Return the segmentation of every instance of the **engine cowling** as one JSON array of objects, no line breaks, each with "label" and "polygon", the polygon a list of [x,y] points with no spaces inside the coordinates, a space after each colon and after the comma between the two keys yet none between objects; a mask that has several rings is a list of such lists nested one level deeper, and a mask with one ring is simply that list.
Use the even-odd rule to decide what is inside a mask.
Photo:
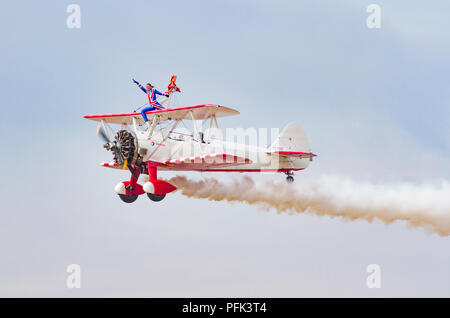
[{"label": "engine cowling", "polygon": [[[131,132],[127,130],[119,130],[116,135],[115,138],[117,145],[118,150],[120,151],[124,159],[128,161],[128,164],[139,164],[141,157],[138,152],[138,140],[134,132]],[[114,151],[114,161],[119,164],[121,164],[121,158],[118,158],[117,154]]]}]

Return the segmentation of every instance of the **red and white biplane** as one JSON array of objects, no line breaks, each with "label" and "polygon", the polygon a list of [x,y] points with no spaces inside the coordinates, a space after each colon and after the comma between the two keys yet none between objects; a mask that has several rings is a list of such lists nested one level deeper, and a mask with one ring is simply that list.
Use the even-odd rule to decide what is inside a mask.
[{"label": "red and white biplane", "polygon": [[[147,128],[140,113],[136,112],[131,113],[87,115],[83,118],[99,122],[97,130],[105,141],[104,147],[113,153],[113,161],[101,163],[102,166],[118,169],[128,169],[131,173],[130,180],[116,184],[115,191],[124,202],[130,203],[135,201],[138,196],[146,193],[151,200],[156,201],[162,200],[166,194],[176,190],[175,186],[163,180],[158,179],[157,171],[170,170],[182,171],[235,172],[281,172],[287,174],[287,182],[293,182],[293,171],[304,170],[315,155],[311,152],[305,133],[297,124],[291,123],[286,126],[272,145],[268,148],[227,141],[217,137],[218,125],[217,118],[238,115],[238,111],[228,107],[210,104],[205,104],[152,111],[146,113],[151,125]],[[120,128],[112,140],[110,133],[109,124],[118,124]],[[137,182],[141,174],[148,174],[148,181],[142,185]],[[176,130],[182,123],[186,127],[185,122],[189,122],[192,128],[184,131]],[[199,120],[208,126],[206,132],[201,131],[197,124]]]}]

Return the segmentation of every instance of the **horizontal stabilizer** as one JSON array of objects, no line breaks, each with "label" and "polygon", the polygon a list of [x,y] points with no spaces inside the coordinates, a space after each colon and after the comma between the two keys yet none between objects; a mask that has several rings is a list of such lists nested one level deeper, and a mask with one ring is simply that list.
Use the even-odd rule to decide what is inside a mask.
[{"label": "horizontal stabilizer", "polygon": [[285,151],[284,151],[277,151],[273,152],[269,152],[269,154],[283,156],[299,158],[303,159],[304,158],[311,158],[316,156],[315,154],[306,152]]}]

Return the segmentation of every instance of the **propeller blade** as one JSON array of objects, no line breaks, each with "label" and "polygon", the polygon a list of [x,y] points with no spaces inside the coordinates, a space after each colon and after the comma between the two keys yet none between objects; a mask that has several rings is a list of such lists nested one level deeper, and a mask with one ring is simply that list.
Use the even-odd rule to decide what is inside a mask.
[{"label": "propeller blade", "polygon": [[128,165],[128,161],[126,158],[123,165],[123,169],[122,167],[123,170],[127,169]]},{"label": "propeller blade", "polygon": [[110,141],[103,128],[99,124],[99,128],[97,130],[97,134],[106,142],[110,143]]}]

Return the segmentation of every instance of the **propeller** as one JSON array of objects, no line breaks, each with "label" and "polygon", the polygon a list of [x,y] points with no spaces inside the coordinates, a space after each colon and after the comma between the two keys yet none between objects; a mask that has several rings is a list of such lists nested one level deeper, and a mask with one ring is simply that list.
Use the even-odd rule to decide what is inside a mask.
[{"label": "propeller", "polygon": [[103,128],[104,127],[99,126],[97,130],[98,134],[105,142],[105,144],[103,145],[105,149],[110,150],[115,154],[118,162],[116,163],[120,164],[123,164],[125,159],[122,153],[119,148],[120,146],[116,140],[112,141],[111,141],[106,133]]},{"label": "propeller", "polygon": [[100,136],[106,143],[110,143],[111,142],[109,138],[106,134],[102,126],[101,125],[100,123],[97,127],[97,135],[101,135]]}]

